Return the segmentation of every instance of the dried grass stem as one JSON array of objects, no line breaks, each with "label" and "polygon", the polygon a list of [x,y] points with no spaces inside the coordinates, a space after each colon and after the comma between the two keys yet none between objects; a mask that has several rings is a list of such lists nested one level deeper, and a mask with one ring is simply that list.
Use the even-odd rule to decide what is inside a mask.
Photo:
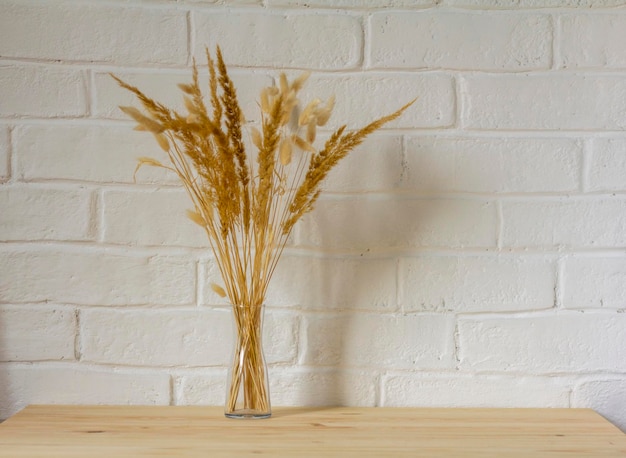
[{"label": "dried grass stem", "polygon": [[[146,96],[142,91],[112,75],[119,85],[133,93],[142,105],[143,112],[133,107],[120,107],[138,123],[136,129],[151,132],[170,160],[169,166],[150,158],[141,158],[137,168],[147,165],[165,168],[176,173],[191,199],[194,208],[188,215],[206,231],[224,284],[223,290],[232,304],[241,344],[249,349],[249,360],[235,367],[241,377],[231,385],[231,397],[235,397],[242,383],[250,405],[258,405],[266,383],[259,379],[260,347],[259,314],[274,270],[295,224],[303,215],[312,210],[321,191],[321,184],[328,174],[347,154],[370,134],[402,114],[413,102],[409,103],[390,115],[381,118],[356,131],[347,131],[344,125],[331,135],[321,150],[315,149],[316,127],[326,123],[334,105],[334,97],[325,104],[316,99],[305,107],[296,123],[289,123],[299,102],[297,95],[309,74],[305,74],[291,83],[281,74],[279,87],[265,88],[261,93],[261,131],[251,130],[252,141],[259,150],[254,164],[247,153],[243,139],[244,121],[234,84],[230,78],[219,46],[214,60],[207,48],[210,112],[205,104],[199,81],[197,66],[194,61],[191,83],[178,85],[183,92],[187,114],[183,115]],[[290,124],[298,125],[293,132]]]}]

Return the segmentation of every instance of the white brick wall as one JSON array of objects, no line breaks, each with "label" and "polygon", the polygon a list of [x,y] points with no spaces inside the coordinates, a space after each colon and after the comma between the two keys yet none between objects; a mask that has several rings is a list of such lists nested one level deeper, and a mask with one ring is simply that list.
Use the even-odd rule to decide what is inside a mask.
[{"label": "white brick wall", "polygon": [[407,137],[405,168],[405,177],[401,186],[415,192],[430,193],[434,192],[497,193],[529,193],[578,191],[583,150],[581,142],[575,139],[553,138],[539,138],[493,137],[489,136],[453,137],[421,135]]},{"label": "white brick wall", "polygon": [[560,65],[564,68],[609,68],[622,69],[626,68],[626,50],[619,44],[626,39],[626,16],[622,14],[615,15],[607,12],[594,14],[565,14],[560,19],[562,44]]},{"label": "white brick wall", "polygon": [[487,317],[466,317],[459,319],[458,328],[459,358],[461,368],[474,370],[535,373],[546,374],[573,371],[610,371],[623,372],[626,368],[626,360],[621,357],[626,341],[626,316],[609,313],[554,312],[510,317],[493,316]]},{"label": "white brick wall", "polygon": [[10,58],[28,58],[44,60],[78,61],[94,63],[101,62],[129,65],[143,64],[182,65],[187,63],[187,30],[186,12],[177,10],[158,10],[128,6],[122,9],[117,6],[102,5],[95,2],[60,5],[53,2],[43,4],[35,0],[24,2],[4,2],[0,24],[0,55]]},{"label": "white brick wall", "polygon": [[360,15],[345,15],[326,11],[313,14],[309,12],[273,10],[269,9],[260,14],[258,10],[254,11],[214,11],[198,10],[192,14],[192,40],[196,44],[193,54],[198,60],[203,59],[205,52],[204,45],[219,42],[224,52],[231,56],[228,61],[237,66],[271,66],[333,70],[354,68],[362,61],[363,36]]},{"label": "white brick wall", "polygon": [[182,107],[175,83],[189,81],[192,58],[204,63],[204,45],[221,44],[248,120],[259,121],[256,94],[282,71],[313,70],[304,97],[337,95],[337,108],[328,126],[359,126],[419,96],[405,115],[371,138],[332,172],[316,210],[299,223],[268,291],[265,342],[274,405],[327,405],[593,407],[626,431],[626,319],[626,47],[626,13],[620,0],[307,0],[222,0],[215,2],[5,0],[0,4],[0,418],[6,418],[28,403],[217,404],[224,402],[226,370],[231,349],[232,326],[227,305],[208,285],[221,280],[201,230],[183,216],[189,203],[173,175],[144,167],[133,181],[135,157],[162,154],[149,136],[136,132],[116,106],[134,102],[108,75],[111,71],[167,104]]},{"label": "white brick wall", "polygon": [[564,291],[563,304],[564,308],[581,309],[596,308],[623,309],[626,295],[626,259],[622,257],[596,257],[582,256],[567,258],[563,264],[563,277]]},{"label": "white brick wall", "polygon": [[[133,183],[133,176],[127,171],[136,167],[136,160],[143,152],[152,148],[153,140],[148,136],[138,136],[127,126],[113,126],[70,124],[55,125],[51,126],[34,124],[16,127],[13,133],[15,148],[14,160],[17,177],[20,181],[34,182],[48,180],[81,181],[89,183]],[[176,178],[162,169],[145,167],[137,176],[137,181],[142,183],[177,184]],[[161,161],[166,159],[160,155],[155,154]],[[125,145],[124,149],[119,147]]]},{"label": "white brick wall", "polygon": [[433,376],[429,374],[420,375],[390,374],[383,381],[383,401],[386,406],[404,406],[408,403],[428,407],[568,407],[570,390],[567,381],[552,377],[515,376],[501,375],[447,374]]},{"label": "white brick wall", "polygon": [[405,311],[416,311],[493,312],[549,309],[554,306],[555,267],[553,262],[542,257],[518,255],[514,256],[424,256],[402,259],[399,278],[399,300]]},{"label": "white brick wall", "polygon": [[86,88],[86,73],[82,70],[60,66],[40,64],[32,65],[24,65],[20,62],[9,62],[1,61],[0,66],[0,115],[6,119],[25,117],[42,118],[74,118],[86,116],[88,110]]},{"label": "white brick wall", "polygon": [[93,235],[90,230],[93,211],[92,206],[92,193],[82,188],[67,189],[49,186],[25,185],[21,184],[7,185],[0,188],[0,206],[3,210],[0,225],[0,237],[5,241],[34,240],[69,240],[78,241],[93,240]]},{"label": "white brick wall", "polygon": [[375,13],[371,16],[369,27],[372,38],[370,53],[370,65],[377,68],[405,68],[424,69],[439,68],[468,69],[494,71],[501,70],[517,71],[549,68],[551,61],[552,30],[550,18],[547,14],[525,14],[517,12],[442,12],[428,10],[413,13],[399,12],[389,13],[385,12]]},{"label": "white brick wall", "polygon": [[626,126],[623,114],[626,109],[626,82],[622,76],[616,74],[539,72],[530,74],[492,74],[469,75],[462,80],[461,85],[463,92],[461,124],[468,129],[489,130],[542,130],[556,131],[565,130],[582,131],[623,130]]},{"label": "white brick wall", "polygon": [[600,138],[593,140],[589,163],[589,172],[586,186],[589,191],[618,191],[626,187],[626,139],[622,138]]},{"label": "white brick wall", "polygon": [[74,360],[75,356],[76,314],[72,309],[65,307],[52,308],[3,306],[0,310],[0,321],[3,327],[3,337],[0,343],[0,354],[3,361],[35,361],[58,360]]},{"label": "white brick wall", "polygon": [[30,245],[13,249],[10,244],[4,243],[0,249],[0,264],[2,268],[0,286],[2,301],[9,304],[30,303],[51,303],[105,306],[154,305],[187,305],[196,303],[196,263],[185,255],[160,255],[152,253],[132,252],[128,250],[95,249],[90,246],[63,244],[54,247]]}]

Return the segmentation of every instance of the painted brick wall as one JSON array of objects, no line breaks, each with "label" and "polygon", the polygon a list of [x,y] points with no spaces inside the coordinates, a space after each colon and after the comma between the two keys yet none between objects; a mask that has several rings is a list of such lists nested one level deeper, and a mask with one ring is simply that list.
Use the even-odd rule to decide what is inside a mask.
[{"label": "painted brick wall", "polygon": [[419,95],[419,101],[401,118],[373,136],[333,172],[315,212],[301,220],[272,283],[267,302],[266,341],[274,405],[287,405],[592,407],[626,430],[626,185],[626,10],[618,0],[397,0],[83,1],[3,0],[0,5],[0,418],[6,418],[28,403],[223,404],[232,332],[228,307],[207,285],[219,277],[202,232],[184,217],[186,197],[171,175],[144,168],[133,182],[135,157],[159,153],[149,136],[136,133],[116,106],[132,102],[107,74],[112,71],[169,104],[181,105],[175,83],[187,81],[193,56],[202,61],[204,46],[221,44],[249,119],[258,120],[255,99],[260,88],[273,82],[281,70],[313,70],[304,96],[338,96],[332,127],[343,121],[359,126]]}]

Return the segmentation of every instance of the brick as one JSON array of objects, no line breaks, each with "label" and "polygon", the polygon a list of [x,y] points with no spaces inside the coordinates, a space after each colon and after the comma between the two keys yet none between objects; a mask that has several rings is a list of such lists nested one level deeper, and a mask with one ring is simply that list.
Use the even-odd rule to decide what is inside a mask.
[{"label": "brick", "polygon": [[564,372],[611,371],[624,371],[626,363],[621,356],[622,350],[626,344],[626,315],[613,313],[588,313],[573,312],[537,316],[515,317],[492,317],[460,318],[458,324],[460,366],[462,370],[504,371],[521,372],[529,374]]},{"label": "brick", "polygon": [[86,83],[83,71],[59,67],[34,65],[32,66],[0,66],[0,117],[42,117],[46,118],[63,117],[81,117],[87,115]]},{"label": "brick", "polygon": [[394,112],[414,98],[418,98],[414,105],[407,109],[401,117],[385,125],[385,128],[424,128],[449,127],[455,123],[455,111],[456,99],[454,79],[449,75],[442,73],[416,74],[397,74],[357,73],[338,75],[311,75],[301,94],[301,99],[305,104],[316,97],[326,101],[331,95],[337,96],[333,114],[327,126],[334,128],[347,124],[349,130],[363,127],[376,119]]},{"label": "brick", "polygon": [[621,257],[611,258],[589,257],[573,257],[565,260],[563,267],[563,306],[567,308],[578,309],[595,308],[626,309],[626,258]]},{"label": "brick", "polygon": [[567,68],[612,68],[621,69],[626,68],[626,51],[621,44],[626,40],[626,14],[614,11],[607,13],[564,14],[560,16],[560,53],[561,59],[560,66]]},{"label": "brick", "polygon": [[[230,366],[234,343],[233,328],[231,311],[227,309],[220,310],[184,311],[155,310],[135,311],[92,309],[81,312],[81,348],[83,360],[101,363],[144,366]],[[267,313],[264,325],[264,349],[267,363],[290,362],[295,358],[296,344],[295,344],[296,332],[295,323],[291,315]],[[141,327],[136,326],[138,322],[142,323]]]},{"label": "brick", "polygon": [[392,259],[371,259],[327,258],[296,256],[282,256],[269,287],[266,303],[276,306],[297,306],[308,310],[317,309],[329,310],[356,309],[385,311],[396,310],[396,261]]},{"label": "brick", "polygon": [[76,331],[76,322],[74,310],[66,308],[59,308],[45,309],[33,307],[1,307],[0,312],[0,320],[3,330],[0,342],[0,361],[30,361],[53,360],[73,360],[75,356],[74,351],[74,346]]},{"label": "brick", "polygon": [[104,191],[103,196],[103,223],[104,227],[103,240],[108,243],[150,246],[175,246],[208,247],[209,243],[206,234],[202,228],[187,218],[185,210],[194,208],[191,200],[183,189],[174,190],[134,191],[127,190],[119,191]]},{"label": "brick", "polygon": [[[166,163],[167,158],[150,135],[133,131],[130,126],[57,125],[53,126],[37,125],[27,125],[15,129],[15,158],[17,173],[20,179],[28,181],[45,180],[65,180],[107,183],[132,183],[138,157],[149,156]],[[144,166],[136,175],[138,183],[178,183],[178,178],[162,169]]]},{"label": "brick", "polygon": [[374,13],[370,20],[371,44],[370,63],[375,68],[433,68],[518,71],[534,69],[546,69],[550,67],[552,55],[552,30],[550,18],[546,15],[492,12],[433,12],[429,11],[409,12]]},{"label": "brick", "polygon": [[[197,369],[192,373],[188,373],[175,378],[174,387],[174,401],[175,405],[207,405],[211,406],[222,405],[226,402],[226,394],[228,379],[226,368],[211,368],[209,369]],[[270,392],[270,402],[273,402],[273,400]],[[270,379],[272,374],[270,370]]]},{"label": "brick", "polygon": [[622,138],[594,138],[592,143],[587,182],[587,191],[626,191],[626,139]]},{"label": "brick", "polygon": [[192,17],[194,25],[194,41],[197,45],[193,51],[197,60],[204,59],[204,46],[220,42],[226,64],[238,66],[266,66],[282,68],[286,67],[334,70],[355,67],[360,63],[363,44],[362,27],[357,17],[322,12],[312,15],[293,10],[286,13],[265,13],[236,11],[220,12],[209,12],[195,11]]},{"label": "brick", "polygon": [[626,380],[622,379],[612,379],[608,380],[590,380],[581,383],[574,388],[571,398],[571,407],[578,408],[591,408],[623,431],[626,431]]},{"label": "brick", "polygon": [[4,3],[0,24],[0,55],[7,57],[129,64],[157,64],[185,65],[187,61],[187,30],[186,15],[184,11],[95,4],[81,4],[65,5],[52,3],[8,1]]},{"label": "brick", "polygon": [[270,374],[270,381],[271,401],[274,405],[301,406],[347,406],[372,407],[376,405],[376,398],[377,376],[367,371],[336,369],[327,369],[293,368]]},{"label": "brick", "polygon": [[432,369],[453,367],[454,350],[453,339],[454,324],[452,317],[441,315],[399,315],[362,313],[363,314],[336,314],[306,315],[305,320],[306,345],[303,350],[303,364],[310,365],[339,366],[343,368],[365,367],[399,369]]},{"label": "brick", "polygon": [[421,256],[414,258],[405,258],[400,265],[398,283],[400,287],[399,301],[405,311],[464,312],[478,312],[491,311],[495,312],[545,309],[554,307],[555,267],[551,261],[542,258],[518,256]]},{"label": "brick", "polygon": [[[181,83],[192,83],[192,71],[186,71],[174,71],[165,73],[149,72],[138,73],[125,71],[115,72],[115,75],[124,81],[139,88],[146,95],[165,105],[182,113],[187,113],[183,101],[183,94],[177,85]],[[94,83],[96,98],[94,113],[97,117],[130,120],[118,107],[131,105],[140,106],[133,94],[120,87],[114,79],[107,73],[95,73],[94,78]],[[260,91],[265,87],[272,85],[272,78],[267,75],[234,70],[228,70],[237,92],[238,101],[248,121],[260,121],[260,111],[258,103]],[[207,60],[203,58],[198,58],[199,72],[199,83],[204,95],[208,97],[208,78],[205,64]],[[205,98],[205,103],[210,104],[209,99]]]},{"label": "brick", "polygon": [[9,128],[4,126],[0,126],[0,182],[6,181],[10,176],[10,162],[11,152],[10,137]]},{"label": "brick", "polygon": [[161,311],[157,310],[133,311],[92,309],[81,311],[81,343],[82,359],[86,361],[127,365],[150,366],[204,366],[227,365],[232,350],[230,315],[225,311]]},{"label": "brick", "polygon": [[282,312],[278,310],[274,310],[272,306],[268,306],[264,315],[263,330],[264,334],[263,341],[265,355],[267,364],[287,364],[294,363],[298,354],[299,326],[299,317],[289,312]]},{"label": "brick", "polygon": [[462,374],[404,374],[384,377],[382,393],[382,405],[387,407],[466,407],[479,408],[484,407],[515,408],[524,408],[569,407],[569,387],[563,381],[550,377]]},{"label": "brick", "polygon": [[109,250],[93,251],[79,249],[67,250],[52,248],[38,247],[36,251],[3,249],[0,253],[0,281],[1,301],[11,303],[24,303],[45,302],[92,305],[179,305],[195,303],[195,263],[187,257],[135,255],[131,253],[117,254]]},{"label": "brick", "polygon": [[496,216],[494,204],[488,201],[465,199],[422,199],[404,198],[396,199],[374,196],[346,199],[320,199],[312,213],[305,216],[301,222],[296,242],[304,246],[312,246],[328,249],[350,250],[364,252],[369,249],[375,249],[397,247],[409,248],[428,247],[482,247],[495,246],[496,236]]},{"label": "brick", "polygon": [[[366,139],[364,143],[357,147],[330,172],[322,186],[324,192],[336,192],[340,193],[359,192],[373,192],[397,189],[402,176],[402,141],[400,137],[388,135],[374,135]],[[317,145],[321,148],[325,139],[321,139]]]},{"label": "brick", "polygon": [[88,240],[93,239],[91,227],[92,195],[87,189],[73,188],[64,189],[17,184],[0,188],[0,212],[2,216],[0,223],[0,238],[7,241],[16,240]]},{"label": "brick", "polygon": [[525,192],[564,192],[578,190],[582,156],[582,146],[579,141],[567,139],[537,138],[515,138],[422,136],[408,137],[402,188],[425,193],[442,192],[506,193]]},{"label": "brick", "polygon": [[0,392],[0,418],[4,419],[16,413],[29,404],[95,404],[122,405],[126,404],[139,405],[153,404],[158,405],[168,405],[170,398],[170,376],[164,373],[152,373],[83,366],[72,364],[58,365],[36,364],[32,365],[12,364],[2,364],[0,368],[3,380],[3,388]]},{"label": "brick", "polygon": [[522,247],[621,247],[626,245],[626,234],[623,229],[626,225],[626,200],[617,197],[607,198],[564,198],[530,201],[507,201],[502,204],[503,225],[502,234],[503,246]]},{"label": "brick", "polygon": [[[626,124],[622,115],[626,110],[626,81],[619,75],[535,74],[533,75],[481,75],[465,77],[462,83],[463,89],[461,122],[465,128],[473,129],[552,130],[623,130]],[[530,100],[534,103],[520,103]]]}]

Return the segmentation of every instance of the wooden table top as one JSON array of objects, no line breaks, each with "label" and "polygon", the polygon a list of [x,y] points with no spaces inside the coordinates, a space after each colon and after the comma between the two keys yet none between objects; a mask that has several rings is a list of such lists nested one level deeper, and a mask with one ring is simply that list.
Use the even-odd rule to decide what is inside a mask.
[{"label": "wooden table top", "polygon": [[522,457],[526,458],[561,457],[626,457],[626,435],[590,409],[462,409],[382,408],[275,408],[271,419],[263,420],[235,420],[224,418],[222,408],[210,407],[103,406],[29,406],[0,425],[0,458],[45,457],[83,458],[140,457],[191,457],[214,458],[247,456],[290,457],[447,457]]}]

